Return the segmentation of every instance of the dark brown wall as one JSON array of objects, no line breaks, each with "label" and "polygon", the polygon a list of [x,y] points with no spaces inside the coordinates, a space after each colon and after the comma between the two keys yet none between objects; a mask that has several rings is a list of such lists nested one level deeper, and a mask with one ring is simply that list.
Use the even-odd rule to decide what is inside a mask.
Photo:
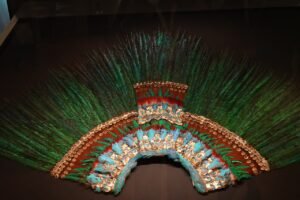
[{"label": "dark brown wall", "polygon": [[18,13],[21,17],[34,17],[65,16],[88,15],[115,14],[113,13],[152,13],[158,11],[191,11],[214,10],[240,9],[247,8],[257,8],[300,7],[299,0],[226,0],[228,1],[222,0],[10,0],[9,3],[13,15],[17,9]]},{"label": "dark brown wall", "polygon": [[[47,77],[47,69],[56,67],[79,58],[86,50],[96,47],[112,46],[116,37],[132,31],[141,31],[150,32],[158,28],[170,30],[180,29],[192,34],[201,36],[206,46],[214,52],[226,49],[238,58],[246,54],[251,61],[256,62],[280,75],[293,75],[299,77],[299,73],[292,71],[300,68],[300,14],[299,9],[264,9],[262,10],[228,11],[158,15],[135,15],[86,17],[74,17],[21,20],[13,34],[0,50],[0,89],[2,97],[17,96],[19,92],[38,83]],[[1,157],[0,162],[0,183],[1,199],[74,199],[136,199],[163,200],[186,199],[252,199],[297,199],[300,195],[299,187],[300,169],[299,164],[260,175],[226,190],[203,195],[198,194],[192,185],[187,173],[179,166],[165,159],[155,159],[141,162],[137,169],[131,174],[121,194],[116,198],[111,195],[96,194],[76,183],[54,179],[47,173],[33,170]]]}]

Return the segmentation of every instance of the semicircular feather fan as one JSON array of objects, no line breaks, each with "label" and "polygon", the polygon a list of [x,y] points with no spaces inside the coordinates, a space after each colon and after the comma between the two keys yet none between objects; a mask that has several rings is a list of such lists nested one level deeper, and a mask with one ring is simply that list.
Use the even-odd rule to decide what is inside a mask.
[{"label": "semicircular feather fan", "polygon": [[269,71],[256,66],[251,66],[245,61],[235,62],[226,54],[210,57],[198,38],[182,34],[174,34],[158,32],[152,34],[132,34],[121,38],[119,44],[106,51],[95,50],[89,53],[86,61],[74,66],[70,69],[66,68],[53,72],[50,79],[28,94],[20,101],[9,103],[2,108],[0,116],[1,122],[0,151],[2,155],[40,170],[49,171],[54,177],[71,180],[90,185],[96,192],[112,192],[117,195],[121,190],[128,175],[139,159],[157,156],[165,156],[181,164],[189,173],[196,190],[203,193],[227,187],[242,180],[269,170],[286,166],[300,160],[299,133],[300,96],[289,77],[278,77]]}]

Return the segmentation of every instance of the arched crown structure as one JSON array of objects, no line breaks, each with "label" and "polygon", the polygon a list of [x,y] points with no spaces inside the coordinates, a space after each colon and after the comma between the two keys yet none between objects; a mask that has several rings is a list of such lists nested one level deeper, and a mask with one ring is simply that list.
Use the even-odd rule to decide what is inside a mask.
[{"label": "arched crown structure", "polygon": [[137,110],[119,116],[97,126],[75,143],[61,161],[57,163],[51,173],[56,177],[80,181],[90,185],[96,192],[113,192],[118,195],[124,185],[126,178],[139,159],[157,156],[166,156],[182,165],[189,173],[196,190],[203,193],[233,185],[236,181],[269,170],[268,162],[252,147],[242,138],[213,121],[202,116],[195,115],[184,111],[183,103],[188,86],[184,84],[169,82],[158,82],[154,81],[134,84],[137,101]]}]

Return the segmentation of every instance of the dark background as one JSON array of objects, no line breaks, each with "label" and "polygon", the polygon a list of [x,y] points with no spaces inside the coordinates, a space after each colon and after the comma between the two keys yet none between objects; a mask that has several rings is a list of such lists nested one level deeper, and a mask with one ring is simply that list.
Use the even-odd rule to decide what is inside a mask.
[{"label": "dark background", "polygon": [[[214,54],[227,49],[236,60],[246,55],[251,62],[259,64],[280,76],[285,75],[299,77],[300,59],[300,9],[296,7],[281,7],[271,6],[267,8],[258,7],[245,9],[231,7],[225,9],[205,9],[196,11],[166,12],[132,12],[115,15],[108,12],[100,15],[92,13],[77,15],[73,11],[65,12],[59,18],[56,12],[42,16],[37,14],[33,16],[27,9],[23,10],[17,25],[12,33],[0,49],[0,84],[1,98],[17,98],[20,93],[47,79],[48,69],[58,68],[67,65],[71,68],[74,61],[82,59],[86,51],[93,48],[106,48],[116,43],[116,38],[125,34],[138,31],[150,32],[157,29],[172,31],[181,30],[202,37],[204,43]],[[141,161],[139,165],[129,177],[121,194],[117,196],[94,193],[88,188],[76,183],[54,179],[47,173],[38,171],[25,167],[19,163],[0,157],[0,189],[1,199],[134,199],[158,199],[252,199],[299,199],[300,195],[299,187],[300,165],[296,164],[282,169],[274,170],[245,181],[238,185],[224,190],[202,195],[196,192],[186,172],[178,165],[164,158],[158,158]],[[295,85],[300,86],[300,77]]]}]

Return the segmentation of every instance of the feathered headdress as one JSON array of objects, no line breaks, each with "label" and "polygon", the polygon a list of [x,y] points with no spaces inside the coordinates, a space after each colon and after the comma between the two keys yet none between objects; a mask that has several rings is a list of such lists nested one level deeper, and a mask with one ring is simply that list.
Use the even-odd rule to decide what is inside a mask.
[{"label": "feathered headdress", "polygon": [[199,39],[182,34],[175,35],[159,32],[154,34],[133,34],[120,40],[120,44],[109,50],[103,51],[94,51],[88,54],[87,62],[81,63],[69,69],[56,70],[50,79],[33,90],[20,101],[9,103],[2,108],[0,117],[1,121],[0,151],[3,155],[40,170],[49,171],[54,177],[76,181],[89,185],[97,192],[113,192],[117,195],[121,190],[127,176],[141,158],[157,156],[166,156],[182,165],[190,174],[194,187],[202,193],[226,187],[242,179],[297,162],[300,158],[299,137],[300,97],[289,78],[278,78],[268,71],[255,66],[249,66],[246,61],[234,62],[226,54],[214,57],[208,55],[207,51],[202,47]]}]

